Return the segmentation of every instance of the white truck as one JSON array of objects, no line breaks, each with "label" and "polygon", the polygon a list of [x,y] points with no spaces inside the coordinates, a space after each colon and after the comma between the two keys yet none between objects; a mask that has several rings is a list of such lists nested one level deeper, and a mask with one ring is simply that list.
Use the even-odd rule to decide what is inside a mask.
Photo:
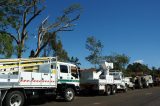
[{"label": "white truck", "polygon": [[132,77],[125,77],[124,80],[128,88],[133,90],[134,88],[135,90],[135,85]]},{"label": "white truck", "polygon": [[147,87],[153,87],[153,79],[151,75],[143,75],[145,76],[141,76],[145,79]]},{"label": "white truck", "polygon": [[87,70],[81,71],[80,87],[82,91],[85,90],[92,91],[92,93],[98,92],[96,93],[99,93],[100,92],[107,95],[113,94],[117,93],[116,92],[117,85],[114,83],[114,79],[112,75],[109,75],[109,70],[113,68],[113,63],[110,63],[104,62],[100,65],[102,65],[103,70],[99,71],[100,72],[97,72],[93,70]]},{"label": "white truck", "polygon": [[56,57],[46,57],[44,58],[39,58],[19,59],[0,59],[0,106],[2,106],[3,102],[6,106],[23,106],[24,102],[28,98],[32,95],[40,94],[51,93],[62,96],[67,101],[72,101],[74,98],[76,93],[78,93],[80,88],[79,85],[79,79],[78,70],[76,66],[72,64],[68,63],[58,62]]},{"label": "white truck", "polygon": [[125,92],[127,91],[127,87],[125,82],[123,73],[117,70],[113,70],[111,71],[110,72],[110,76],[111,74],[114,78],[114,82],[117,86],[117,90],[121,90]]}]

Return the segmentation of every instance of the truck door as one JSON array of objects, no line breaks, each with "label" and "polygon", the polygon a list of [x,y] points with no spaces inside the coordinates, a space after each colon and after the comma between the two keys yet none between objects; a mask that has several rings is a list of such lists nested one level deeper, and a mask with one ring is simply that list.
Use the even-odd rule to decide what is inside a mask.
[{"label": "truck door", "polygon": [[69,71],[69,67],[66,65],[64,65],[60,64],[59,67],[60,72],[59,73],[59,78],[58,78],[60,83],[65,83],[69,81],[70,79]]}]

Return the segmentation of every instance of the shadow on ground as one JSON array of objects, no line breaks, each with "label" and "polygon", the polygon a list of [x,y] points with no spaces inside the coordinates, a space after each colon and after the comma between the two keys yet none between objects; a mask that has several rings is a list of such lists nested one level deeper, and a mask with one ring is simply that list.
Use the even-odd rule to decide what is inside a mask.
[{"label": "shadow on ground", "polygon": [[47,95],[43,96],[40,96],[32,97],[28,99],[27,100],[25,104],[25,106],[36,106],[41,105],[52,102],[65,102],[64,99],[60,98],[55,98],[55,96],[53,95]]}]

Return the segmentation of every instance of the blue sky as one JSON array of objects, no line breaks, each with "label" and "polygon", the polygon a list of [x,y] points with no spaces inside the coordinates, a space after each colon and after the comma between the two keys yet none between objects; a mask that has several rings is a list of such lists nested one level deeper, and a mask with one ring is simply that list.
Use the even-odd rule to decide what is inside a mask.
[{"label": "blue sky", "polygon": [[[46,10],[38,17],[36,21],[34,21],[30,27],[31,34],[37,31],[37,27],[38,23],[42,21],[45,17],[49,16],[49,21],[54,21],[56,17],[62,14],[63,9],[74,3],[80,3],[83,9],[80,20],[76,22],[77,26],[76,26],[74,31],[70,32],[64,32],[58,34],[63,43],[64,48],[68,52],[69,56],[73,56],[79,58],[83,68],[91,67],[91,64],[84,59],[89,53],[85,48],[85,44],[87,36],[94,36],[102,42],[104,46],[103,51],[103,55],[109,55],[113,53],[118,53],[122,54],[123,53],[131,57],[130,63],[139,60],[143,60],[144,64],[148,64],[150,67],[153,66],[160,67],[160,51],[159,47],[160,43],[160,0],[46,0]],[[31,41],[27,47],[36,47],[36,41]],[[29,52],[24,55],[29,56]]]}]

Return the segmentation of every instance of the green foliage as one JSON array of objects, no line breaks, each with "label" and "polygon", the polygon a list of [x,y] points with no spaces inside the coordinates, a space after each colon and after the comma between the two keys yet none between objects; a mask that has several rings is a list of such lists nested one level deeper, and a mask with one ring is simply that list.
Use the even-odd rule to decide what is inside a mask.
[{"label": "green foliage", "polygon": [[86,60],[90,62],[90,63],[95,65],[95,69],[96,68],[98,64],[99,66],[102,58],[101,54],[103,46],[100,40],[98,40],[93,36],[89,37],[88,37],[86,41],[86,48],[90,53],[90,55],[86,57]]},{"label": "green foliage", "polygon": [[150,70],[147,65],[146,65],[139,63],[132,63],[134,64],[129,64],[126,70],[126,71],[134,73],[141,73],[142,72],[144,74],[149,74],[150,72]]},{"label": "green foliage", "polygon": [[11,37],[6,34],[0,34],[0,54],[4,55],[5,59],[6,58],[12,57],[11,56],[13,52],[13,45],[12,47],[13,39]]},{"label": "green foliage", "polygon": [[56,48],[52,50],[54,50],[54,56],[58,56],[58,60],[61,61],[67,61],[68,59],[68,54],[63,48],[63,46],[61,40],[58,40],[58,41],[54,48]]},{"label": "green foliage", "polygon": [[123,54],[113,54],[109,56],[106,56],[103,58],[109,62],[115,63],[114,64],[114,69],[117,70],[121,70],[121,71],[125,70],[125,66],[128,64],[130,59],[127,55]]},{"label": "green foliage", "polygon": [[159,69],[155,67],[151,67],[153,68],[151,69],[150,73],[154,78],[159,77],[160,79],[160,67]]},{"label": "green foliage", "polygon": [[80,64],[81,66],[81,63],[80,63],[78,58],[76,57],[71,56],[73,57],[69,58],[69,62],[70,62],[74,64],[79,67]]},{"label": "green foliage", "polygon": [[22,3],[22,0],[1,0],[0,3],[0,28],[3,28],[4,29],[9,25],[14,28],[17,28],[18,27],[18,23],[16,23],[20,21],[19,19],[22,14],[21,9],[20,11],[19,7]]},{"label": "green foliage", "polygon": [[[12,37],[15,43],[13,43],[14,45],[15,50],[18,50],[15,52],[18,58],[20,58],[22,57],[22,53],[26,50],[26,44],[25,42],[28,37],[28,33],[27,28],[30,24],[33,19],[39,15],[39,13],[44,9],[38,4],[41,4],[43,0],[1,0],[0,3],[0,33],[2,33],[6,32],[8,35],[8,36]],[[42,9],[39,9],[40,8]],[[15,33],[16,32],[18,33]]]},{"label": "green foliage", "polygon": [[[54,33],[46,33],[45,37],[51,37],[50,38],[50,39],[47,46],[45,47],[43,56],[50,56],[50,55],[54,56],[58,56],[58,60],[61,61],[68,61],[69,57],[68,58],[68,54],[63,48],[63,46],[61,40],[56,37],[58,36]],[[45,38],[43,39],[45,40],[47,38]],[[45,42],[47,41],[43,41]]]},{"label": "green foliage", "polygon": [[[5,32],[9,34],[9,36],[13,38],[14,42],[14,49],[15,47],[17,57],[21,58],[23,53],[26,49],[26,39],[31,35],[27,32],[33,32],[31,31],[27,31],[29,30],[28,28],[31,22],[33,22],[38,15],[43,11],[45,7],[43,2],[46,0],[0,0],[0,33]],[[53,36],[50,36],[45,33],[50,32],[52,32],[56,34],[57,32],[64,31],[71,31],[73,30],[73,26],[75,26],[74,22],[79,19],[80,15],[80,11],[81,9],[79,4],[73,4],[64,10],[62,15],[57,18],[55,22],[51,24],[46,21],[42,21],[45,23],[40,24],[38,31],[38,42],[34,57],[35,57],[39,56],[40,52],[44,49],[46,50],[44,51],[50,51],[50,46],[48,46],[50,42],[51,44],[50,38],[51,40]],[[56,49],[56,53],[54,53],[62,56],[60,57],[67,58],[67,52],[61,47],[61,43],[60,41],[56,44],[60,46],[54,48],[52,49]],[[7,29],[10,28],[10,30]],[[14,33],[17,32],[16,34]],[[56,41],[51,41],[54,42]],[[47,55],[49,54],[44,54]]]}]

